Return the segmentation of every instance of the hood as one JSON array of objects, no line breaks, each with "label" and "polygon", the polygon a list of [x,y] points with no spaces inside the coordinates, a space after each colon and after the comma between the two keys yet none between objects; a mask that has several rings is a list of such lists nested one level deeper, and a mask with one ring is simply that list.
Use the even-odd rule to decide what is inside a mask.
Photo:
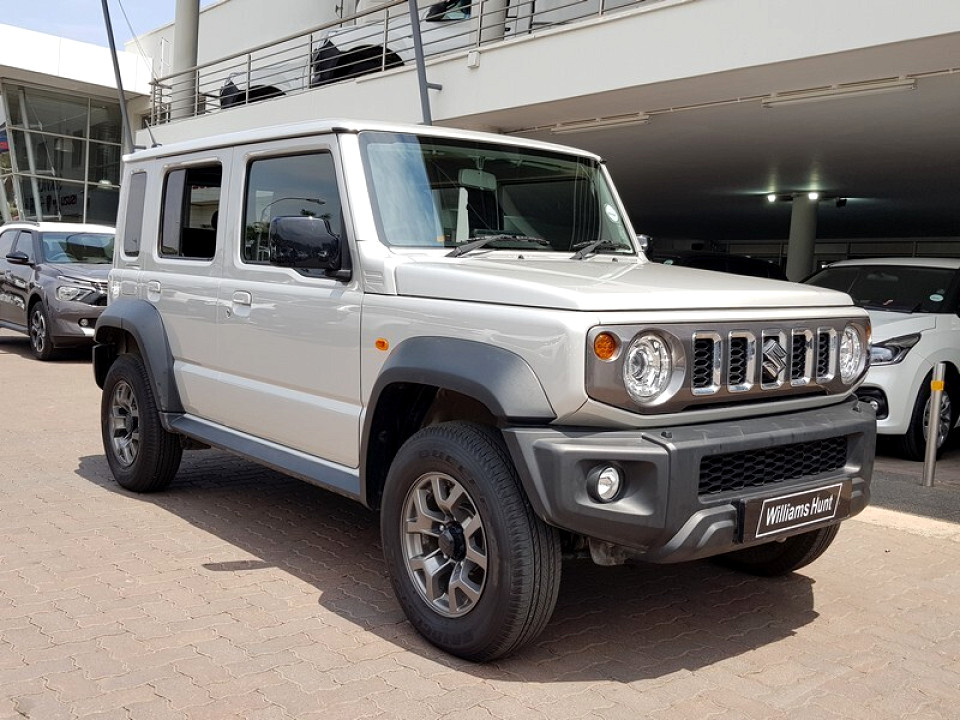
[{"label": "hood", "polygon": [[402,295],[582,311],[734,309],[852,306],[847,294],[807,285],[652,263],[638,263],[631,259],[614,262],[604,256],[580,262],[564,257],[553,259],[521,259],[514,255],[507,257],[417,259],[396,267],[397,292]]},{"label": "hood", "polygon": [[100,282],[107,282],[108,276],[113,264],[108,263],[93,264],[87,263],[53,263],[46,266],[53,274],[79,280],[86,280]]},{"label": "hood", "polygon": [[906,313],[869,309],[868,313],[870,317],[872,330],[870,339],[874,342],[881,342],[894,338],[930,330],[936,327],[936,315],[928,313]]}]

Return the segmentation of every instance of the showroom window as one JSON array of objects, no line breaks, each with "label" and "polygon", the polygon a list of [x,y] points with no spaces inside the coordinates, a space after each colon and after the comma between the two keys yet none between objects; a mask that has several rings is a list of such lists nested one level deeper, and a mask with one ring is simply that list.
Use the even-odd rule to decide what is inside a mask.
[{"label": "showroom window", "polygon": [[98,223],[113,225],[116,219],[119,191],[121,152],[121,117],[118,103],[94,98],[63,94],[35,88],[4,83],[0,100],[0,131],[0,212],[4,221],[21,220],[43,220]]}]

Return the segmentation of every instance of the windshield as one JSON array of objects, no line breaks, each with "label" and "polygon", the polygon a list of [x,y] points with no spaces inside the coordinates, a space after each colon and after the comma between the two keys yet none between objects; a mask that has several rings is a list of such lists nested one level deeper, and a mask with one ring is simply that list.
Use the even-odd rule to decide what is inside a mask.
[{"label": "windshield", "polygon": [[866,308],[906,312],[943,313],[947,295],[956,274],[954,269],[907,266],[864,265],[860,266],[844,266],[827,268],[808,279],[807,283],[848,293],[857,305]]},{"label": "windshield", "polygon": [[94,233],[45,232],[42,236],[42,250],[44,262],[53,263],[62,263],[111,264],[113,259],[114,236],[110,234]]},{"label": "windshield", "polygon": [[482,249],[521,249],[525,252],[572,252],[599,241],[593,252],[635,254],[631,239],[598,163],[591,159],[502,145],[380,132],[366,132],[359,135],[380,235],[392,247],[455,248],[487,237]]}]

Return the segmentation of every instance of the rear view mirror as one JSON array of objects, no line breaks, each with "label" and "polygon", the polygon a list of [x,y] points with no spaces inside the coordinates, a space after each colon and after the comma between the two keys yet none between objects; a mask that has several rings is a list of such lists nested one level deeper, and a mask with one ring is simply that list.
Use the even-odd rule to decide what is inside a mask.
[{"label": "rear view mirror", "polygon": [[299,270],[323,270],[327,275],[341,279],[349,279],[351,275],[345,242],[332,232],[327,219],[309,216],[289,216],[272,219],[269,230],[270,263],[279,266],[293,268]]}]

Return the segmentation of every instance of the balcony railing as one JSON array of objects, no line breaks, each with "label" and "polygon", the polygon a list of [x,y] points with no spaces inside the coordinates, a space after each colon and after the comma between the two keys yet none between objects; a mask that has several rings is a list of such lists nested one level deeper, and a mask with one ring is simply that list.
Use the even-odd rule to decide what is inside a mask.
[{"label": "balcony railing", "polygon": [[[153,81],[150,125],[224,110],[275,97],[284,96],[415,63],[408,1],[397,0],[389,3],[159,79]],[[424,56],[428,58],[534,33],[538,30],[639,7],[666,4],[668,0],[507,0],[506,7],[498,0],[445,0],[419,10]]]}]

